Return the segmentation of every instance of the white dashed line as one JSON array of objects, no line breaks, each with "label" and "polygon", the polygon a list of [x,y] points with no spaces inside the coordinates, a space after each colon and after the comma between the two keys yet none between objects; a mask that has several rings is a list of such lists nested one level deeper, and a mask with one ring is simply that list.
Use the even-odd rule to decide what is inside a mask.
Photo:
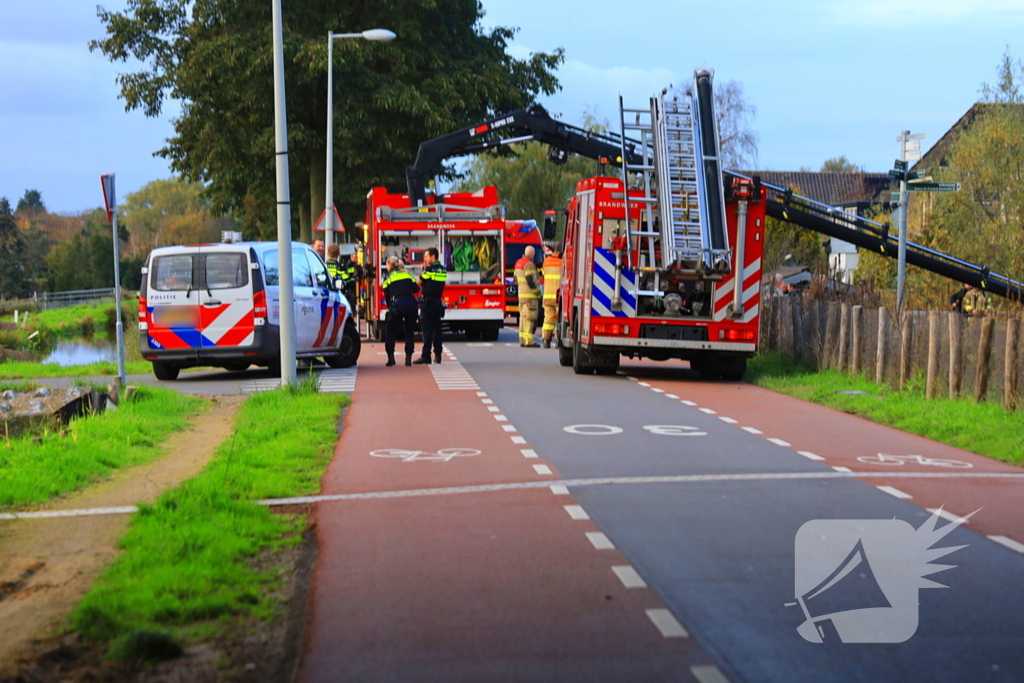
[{"label": "white dashed line", "polygon": [[790,443],[778,438],[768,438],[767,440],[779,446],[786,447],[791,447]]},{"label": "white dashed line", "polygon": [[[941,509],[927,509],[928,513],[937,514],[939,517],[948,521],[954,522],[958,521],[960,517],[954,513],[948,511],[944,509],[940,508]],[[963,523],[967,523],[966,519]]]},{"label": "white dashed line", "polygon": [[487,393],[485,392],[480,391],[475,394],[479,397],[487,397]]},{"label": "white dashed line", "polygon": [[684,399],[680,401],[682,403],[689,406],[694,407],[698,405],[697,403],[687,400]]},{"label": "white dashed line", "polygon": [[626,376],[627,379],[635,382],[639,380],[635,377],[631,376]]},{"label": "white dashed line", "polygon": [[711,409],[707,408],[699,408],[700,411],[710,415],[714,415],[718,413],[717,412]]},{"label": "white dashed line", "polygon": [[802,456],[811,460],[818,461],[823,461],[826,459],[820,456],[819,456],[812,452],[804,451],[798,451],[798,454]]},{"label": "white dashed line", "polygon": [[490,412],[499,412],[500,408],[496,406],[487,406],[487,410]]},{"label": "white dashed line", "polygon": [[729,417],[719,416],[720,420],[729,424],[738,424],[738,421]]},{"label": "white dashed line", "polygon": [[658,388],[653,388],[652,386],[652,391],[656,392],[657,393],[665,393],[665,390]]},{"label": "white dashed line", "polygon": [[900,490],[890,486],[877,486],[878,489],[895,497],[901,499],[911,499],[912,496]]},{"label": "white dashed line", "polygon": [[689,634],[686,630],[667,609],[647,609],[646,613],[649,618],[665,638],[688,638]]},{"label": "white dashed line", "polygon": [[512,443],[520,445],[528,443],[525,438],[517,435],[518,436],[512,436],[511,439]]},{"label": "white dashed line", "polygon": [[553,473],[549,466],[543,465],[538,464],[533,466],[534,469],[538,475],[552,475]]},{"label": "white dashed line", "polygon": [[837,472],[839,472],[848,473],[852,471],[850,468],[839,466],[833,466],[832,469]]},{"label": "white dashed line", "polygon": [[509,420],[508,419],[505,415],[501,414],[496,414],[492,416],[494,417],[496,421],[501,422],[506,422]]},{"label": "white dashed line", "polygon": [[576,505],[567,505],[563,507],[573,520],[589,520],[590,518],[582,506]]},{"label": "white dashed line", "polygon": [[648,387],[652,386],[649,383],[643,382],[638,382],[639,386]]},{"label": "white dashed line", "polygon": [[1024,544],[1016,541],[1005,536],[997,535],[990,535],[987,537],[991,540],[1024,555]]},{"label": "white dashed line", "polygon": [[647,584],[632,566],[628,565],[612,566],[612,570],[627,589],[646,588]]},{"label": "white dashed line", "polygon": [[482,403],[486,405],[493,405],[494,401],[493,400],[488,398],[484,398],[483,400],[482,398]]},{"label": "white dashed line", "polygon": [[510,425],[502,425],[502,429],[507,432],[516,432],[517,430],[514,426],[509,424]]},{"label": "white dashed line", "polygon": [[614,549],[615,547],[605,534],[601,532],[587,532],[586,536],[596,550],[607,550]]},{"label": "white dashed line", "polygon": [[677,395],[673,394],[665,394],[665,396],[671,399],[679,399],[679,397]]},{"label": "white dashed line", "polygon": [[522,449],[521,452],[525,458],[538,458],[537,453],[532,449]]},{"label": "white dashed line", "polygon": [[566,487],[561,485],[553,485],[549,487],[554,495],[568,495],[570,490]]},{"label": "white dashed line", "polygon": [[762,431],[752,427],[744,426],[742,429],[752,434],[758,435],[762,435],[763,433]]},{"label": "white dashed line", "polygon": [[691,672],[699,683],[729,683],[728,680],[716,666],[712,665],[703,665],[691,667]]}]

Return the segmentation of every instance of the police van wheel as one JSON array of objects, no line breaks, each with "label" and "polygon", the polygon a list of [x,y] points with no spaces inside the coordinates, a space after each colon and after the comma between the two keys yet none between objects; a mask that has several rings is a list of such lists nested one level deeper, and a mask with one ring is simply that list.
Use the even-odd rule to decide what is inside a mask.
[{"label": "police van wheel", "polygon": [[350,319],[345,327],[338,355],[324,357],[325,362],[332,368],[345,368],[354,366],[358,359],[361,349],[361,339],[357,329]]},{"label": "police van wheel", "polygon": [[153,369],[154,375],[158,380],[169,381],[176,380],[180,372],[180,368],[169,363],[165,362],[153,362]]}]

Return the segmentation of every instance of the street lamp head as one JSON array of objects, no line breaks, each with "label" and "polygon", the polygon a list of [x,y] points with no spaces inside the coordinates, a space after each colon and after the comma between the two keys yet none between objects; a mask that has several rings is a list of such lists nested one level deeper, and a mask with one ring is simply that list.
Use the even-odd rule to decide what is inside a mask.
[{"label": "street lamp head", "polygon": [[371,29],[362,32],[362,37],[367,40],[383,42],[387,42],[396,38],[396,34],[390,30],[384,29]]}]

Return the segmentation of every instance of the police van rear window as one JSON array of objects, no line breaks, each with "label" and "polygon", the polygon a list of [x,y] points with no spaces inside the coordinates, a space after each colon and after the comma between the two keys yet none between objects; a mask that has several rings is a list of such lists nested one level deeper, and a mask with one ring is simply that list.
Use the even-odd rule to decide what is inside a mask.
[{"label": "police van rear window", "polygon": [[183,291],[193,288],[193,255],[170,255],[155,258],[151,270],[151,288],[158,291]]},{"label": "police van rear window", "polygon": [[243,287],[248,284],[248,272],[245,255],[240,253],[225,253],[221,254],[205,254],[205,276],[206,288],[211,290]]}]

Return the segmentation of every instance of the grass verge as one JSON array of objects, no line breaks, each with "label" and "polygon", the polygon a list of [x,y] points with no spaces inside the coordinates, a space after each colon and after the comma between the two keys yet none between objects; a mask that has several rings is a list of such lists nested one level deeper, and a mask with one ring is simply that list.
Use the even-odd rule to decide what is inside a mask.
[{"label": "grass verge", "polygon": [[[68,377],[94,377],[101,376],[114,377],[119,374],[116,362],[101,362],[85,365],[63,366],[53,363],[42,364],[23,361],[10,361],[0,364],[0,374],[5,380]],[[152,372],[152,364],[147,361],[137,361],[127,360],[126,365],[126,374],[148,374]]]},{"label": "grass verge", "polygon": [[198,413],[206,400],[156,388],[140,387],[130,400],[123,401],[118,410],[75,420],[68,426],[66,435],[51,431],[39,436],[35,435],[0,441],[0,510],[37,504],[82,487],[114,470],[153,461],[160,454],[159,445],[170,433],[185,428],[188,418]]},{"label": "grass verge", "polygon": [[[1008,411],[998,404],[977,403],[967,398],[939,398],[928,400],[918,382],[902,392],[887,386],[832,370],[817,373],[778,354],[769,353],[757,357],[752,361],[746,378],[749,382],[781,393],[863,417],[872,421],[992,458],[1017,465],[1024,465],[1024,420],[1021,413]],[[855,394],[839,392],[864,392]]]},{"label": "grass verge", "polygon": [[73,615],[73,626],[86,637],[110,643],[109,656],[134,659],[147,657],[145,652],[133,651],[131,643],[139,641],[138,633],[163,634],[176,640],[213,636],[238,616],[270,617],[280,608],[266,594],[282,578],[253,568],[252,561],[261,550],[298,543],[304,520],[272,513],[265,507],[254,504],[256,499],[307,494],[317,491],[337,438],[334,427],[340,408],[350,400],[344,395],[319,394],[301,387],[257,394],[247,400],[239,411],[233,436],[224,442],[202,474],[141,509],[131,522],[131,530],[121,542],[124,552],[86,596]]}]

